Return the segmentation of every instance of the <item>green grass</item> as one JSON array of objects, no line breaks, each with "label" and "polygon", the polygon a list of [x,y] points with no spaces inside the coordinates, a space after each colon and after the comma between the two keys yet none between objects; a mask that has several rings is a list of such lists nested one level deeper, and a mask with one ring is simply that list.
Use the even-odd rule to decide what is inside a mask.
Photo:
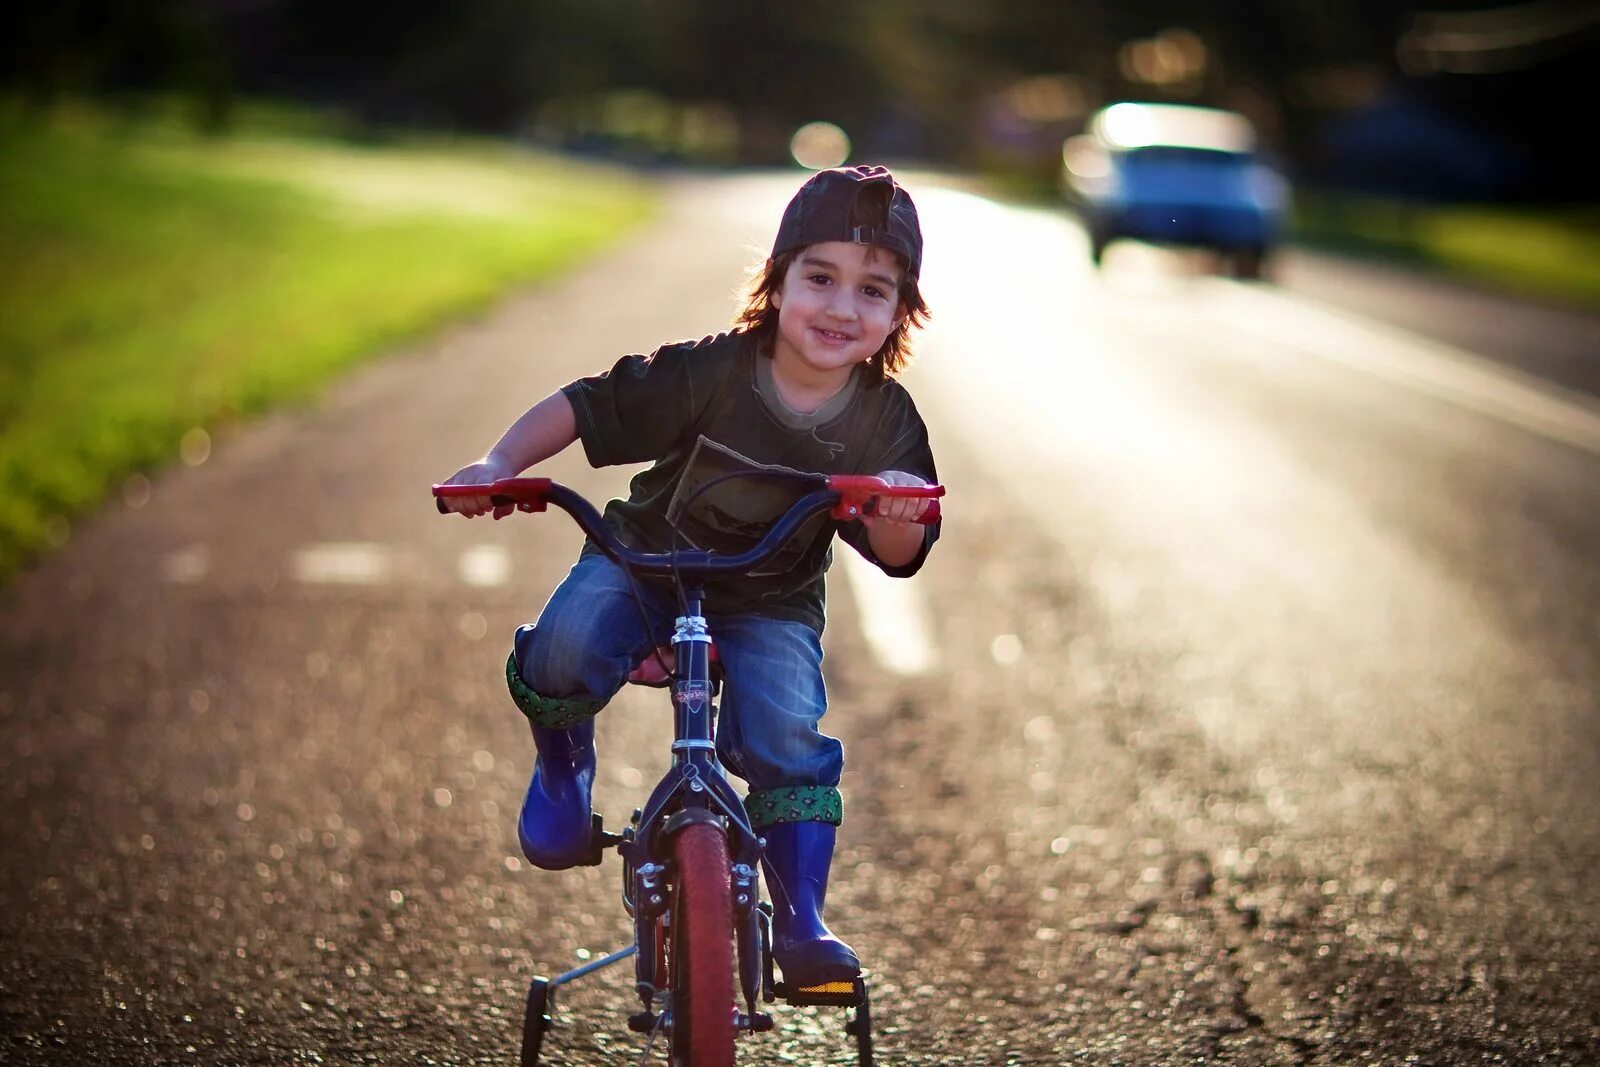
[{"label": "green grass", "polygon": [[1425,206],[1386,201],[1305,195],[1297,198],[1295,236],[1301,242],[1400,259],[1429,267],[1489,287],[1532,298],[1600,309],[1600,205],[1518,208],[1488,206]]},{"label": "green grass", "polygon": [[375,146],[318,138],[281,118],[223,140],[200,140],[170,120],[80,112],[39,119],[0,113],[0,581],[40,548],[65,540],[71,518],[94,506],[133,472],[169,461],[185,433],[311,395],[336,372],[487,303],[514,285],[549,276],[648,217],[653,201],[641,183],[616,174],[483,143],[410,140]]}]

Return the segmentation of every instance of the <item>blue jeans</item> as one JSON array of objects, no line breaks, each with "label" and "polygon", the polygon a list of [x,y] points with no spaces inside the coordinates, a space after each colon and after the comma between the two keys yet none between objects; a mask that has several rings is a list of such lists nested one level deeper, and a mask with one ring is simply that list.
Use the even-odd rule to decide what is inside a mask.
[{"label": "blue jeans", "polygon": [[[747,613],[708,616],[708,625],[725,672],[717,733],[718,758],[755,791],[797,786],[838,786],[843,766],[842,744],[817,729],[826,708],[820,637],[808,624]],[[627,675],[652,647],[669,642],[678,606],[674,594],[641,580],[637,588],[649,621],[648,631],[622,569],[600,554],[583,555],[545,604],[536,625],[520,626],[515,635],[516,666],[524,682],[539,695],[606,702],[625,684]]]}]

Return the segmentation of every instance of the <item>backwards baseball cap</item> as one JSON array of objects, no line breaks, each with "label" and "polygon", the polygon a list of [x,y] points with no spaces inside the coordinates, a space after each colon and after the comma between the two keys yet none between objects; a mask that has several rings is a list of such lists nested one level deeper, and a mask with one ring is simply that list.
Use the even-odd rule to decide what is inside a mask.
[{"label": "backwards baseball cap", "polygon": [[911,278],[919,276],[923,241],[916,210],[911,199],[886,168],[878,165],[819,170],[798,190],[785,209],[771,255],[822,242],[841,241],[878,246],[900,254],[907,262]]}]

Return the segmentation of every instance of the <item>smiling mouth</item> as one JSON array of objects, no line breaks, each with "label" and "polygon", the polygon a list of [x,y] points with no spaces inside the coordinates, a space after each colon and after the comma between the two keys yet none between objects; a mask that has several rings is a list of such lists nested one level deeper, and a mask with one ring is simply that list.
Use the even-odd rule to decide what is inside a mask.
[{"label": "smiling mouth", "polygon": [[831,342],[840,343],[845,343],[853,340],[851,335],[828,330],[823,328],[814,328],[814,331],[823,339]]}]

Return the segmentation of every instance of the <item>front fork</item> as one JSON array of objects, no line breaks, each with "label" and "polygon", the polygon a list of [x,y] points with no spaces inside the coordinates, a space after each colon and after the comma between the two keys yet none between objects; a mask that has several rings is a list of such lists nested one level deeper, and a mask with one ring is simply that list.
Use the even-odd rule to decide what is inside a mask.
[{"label": "front fork", "polygon": [[770,945],[760,906],[757,866],[764,842],[751,827],[742,802],[718,766],[714,746],[717,686],[711,675],[711,640],[700,607],[702,593],[685,589],[686,609],[676,622],[672,643],[680,676],[671,684],[675,716],[674,765],[643,808],[636,811],[618,849],[624,860],[623,902],[634,919],[637,941],[636,988],[653,1026],[656,997],[670,982],[665,940],[674,877],[671,842],[676,831],[691,822],[713,822],[727,837],[735,960],[748,1013],[740,1013],[737,1024],[746,1029],[769,1029],[772,1020],[755,1009]]},{"label": "front fork", "polygon": [[747,1008],[752,1018],[759,1017],[756,1007],[764,960],[770,952],[770,945],[760,906],[758,880],[755,868],[747,863],[735,862],[732,867],[732,894],[737,945],[740,986]]},{"label": "front fork", "polygon": [[[637,992],[647,1013],[654,1011],[656,994],[666,988],[669,976],[664,935],[669,917],[673,874],[671,861],[661,862],[651,859],[637,865],[629,858],[642,814],[636,809],[631,826],[624,833],[623,900],[628,912],[633,916],[638,953],[635,959]],[[730,867],[730,884],[740,990],[748,1010],[740,1022],[747,1029],[763,1030],[770,1026],[770,1018],[756,1011],[770,957],[770,922],[760,902],[758,869],[749,861],[751,848],[740,847],[743,828],[730,825],[730,852],[735,855]],[[751,843],[758,851],[761,841],[752,837]]]}]

